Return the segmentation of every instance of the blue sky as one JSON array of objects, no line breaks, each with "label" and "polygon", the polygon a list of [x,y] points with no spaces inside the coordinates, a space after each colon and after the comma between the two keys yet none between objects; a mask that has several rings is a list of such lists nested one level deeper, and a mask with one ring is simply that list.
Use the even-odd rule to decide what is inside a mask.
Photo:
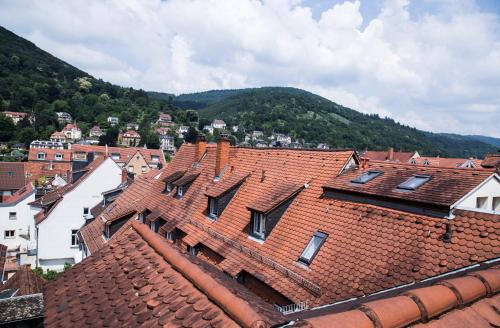
[{"label": "blue sky", "polygon": [[0,24],[33,42],[43,49],[99,78],[120,85],[179,94],[214,89],[268,86],[292,86],[305,89],[362,112],[391,117],[405,124],[429,131],[487,135],[500,137],[500,34],[500,0],[284,0],[107,0],[0,0]]}]

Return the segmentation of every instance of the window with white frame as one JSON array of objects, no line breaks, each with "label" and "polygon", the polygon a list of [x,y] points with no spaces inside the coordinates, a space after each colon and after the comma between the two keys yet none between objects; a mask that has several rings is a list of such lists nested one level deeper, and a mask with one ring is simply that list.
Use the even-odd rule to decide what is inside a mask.
[{"label": "window with white frame", "polygon": [[476,208],[481,209],[487,209],[487,203],[488,197],[477,197],[476,200]]},{"label": "window with white frame", "polygon": [[78,230],[76,229],[72,229],[71,232],[71,246],[77,246],[78,244],[78,239],[77,234]]},{"label": "window with white frame", "polygon": [[209,216],[212,218],[217,218],[218,214],[217,205],[217,199],[210,197],[209,198]]},{"label": "window with white frame", "polygon": [[15,230],[5,230],[4,233],[4,238],[7,239],[11,239],[15,238]]},{"label": "window with white frame", "polygon": [[318,231],[314,233],[314,234],[299,258],[299,261],[307,265],[311,265],[312,261],[318,252],[328,235],[322,232]]},{"label": "window with white frame", "polygon": [[37,153],[37,159],[40,160],[44,160],[46,156],[46,154],[44,153]]},{"label": "window with white frame", "polygon": [[119,160],[120,158],[120,154],[116,153],[112,153],[111,157],[112,157],[113,160]]},{"label": "window with white frame", "polygon": [[134,167],[132,166],[128,166],[128,171],[129,173],[133,173],[134,171]]},{"label": "window with white frame", "polygon": [[174,241],[175,239],[175,235],[173,231],[169,232],[166,232],[165,237],[166,239],[170,241]]},{"label": "window with white frame", "polygon": [[55,156],[55,160],[59,160],[59,161],[63,159],[63,155],[60,153],[56,153]]},{"label": "window with white frame", "polygon": [[253,212],[253,220],[252,231],[253,235],[261,239],[265,239],[265,217],[263,213],[255,212]]},{"label": "window with white frame", "polygon": [[146,172],[147,168],[147,166],[141,166],[141,172],[144,173]]},{"label": "window with white frame", "polygon": [[88,207],[84,207],[83,209],[83,213],[84,215],[88,215],[90,212]]},{"label": "window with white frame", "polygon": [[497,211],[500,212],[500,197],[493,197],[492,205],[492,209],[493,211]]},{"label": "window with white frame", "polygon": [[155,155],[151,155],[151,160],[154,162],[159,162],[159,156]]},{"label": "window with white frame", "polygon": [[180,197],[182,197],[184,193],[184,189],[183,186],[178,186],[177,191],[177,195]]},{"label": "window with white frame", "polygon": [[9,212],[9,219],[12,220],[16,220],[17,218],[17,213],[15,212]]}]

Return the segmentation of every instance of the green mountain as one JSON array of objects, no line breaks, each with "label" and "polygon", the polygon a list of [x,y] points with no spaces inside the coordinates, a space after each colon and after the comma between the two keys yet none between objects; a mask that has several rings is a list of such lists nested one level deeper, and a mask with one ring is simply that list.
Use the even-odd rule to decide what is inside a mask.
[{"label": "green mountain", "polygon": [[481,141],[485,143],[490,144],[500,149],[500,138],[497,138],[480,135],[469,135],[465,136],[461,136],[459,137],[463,137],[476,140]]},{"label": "green mountain", "polygon": [[[34,139],[47,139],[53,131],[60,129],[55,112],[69,112],[85,133],[95,124],[108,129],[111,137],[117,135],[117,128],[107,127],[107,116],[116,116],[120,118],[120,129],[128,122],[138,122],[143,140],[150,148],[158,145],[158,140],[151,128],[160,111],[171,113],[176,123],[188,125],[199,120],[198,125],[202,127],[214,118],[224,119],[230,126],[237,125],[243,128],[235,134],[241,140],[245,136],[243,131],[262,130],[269,136],[272,132],[289,133],[294,139],[313,144],[326,143],[335,148],[342,147],[361,149],[385,149],[391,146],[398,150],[415,150],[428,155],[455,156],[468,157],[496,151],[495,146],[473,138],[453,135],[433,134],[400,124],[391,119],[360,113],[303,90],[292,88],[272,87],[230,90],[217,90],[177,96],[160,92],[150,92],[117,86],[95,78],[42,50],[32,43],[0,27],[0,111],[32,112],[37,119],[33,127],[27,120],[14,127],[9,119],[0,114],[0,142],[29,142]],[[197,112],[187,110],[196,108]]]},{"label": "green mountain", "polygon": [[482,157],[485,153],[497,151],[494,146],[481,141],[465,137],[430,133],[400,124],[389,118],[382,118],[377,115],[364,114],[337,104],[327,99],[300,89],[279,87],[258,88],[223,91],[211,91],[204,93],[187,94],[174,98],[174,105],[180,97],[184,103],[195,102],[199,105],[200,128],[213,118],[222,118],[229,126],[238,125],[246,131],[261,130],[269,136],[272,132],[286,133],[299,140],[314,144],[325,143],[336,148],[346,147],[360,149],[384,150],[390,147],[400,150],[416,150],[427,155],[466,157]]},{"label": "green mountain", "polygon": [[[85,134],[95,123],[107,129],[107,116],[119,116],[122,128],[127,122],[138,122],[144,141],[150,146],[158,146],[158,138],[151,132],[150,123],[157,119],[159,111],[177,112],[172,106],[168,97],[158,97],[154,93],[151,97],[146,91],[120,87],[97,79],[42,50],[32,43],[1,27],[0,28],[0,111],[32,112],[36,118],[34,126],[27,122],[21,122],[20,126],[15,127],[0,114],[0,141],[20,142],[27,143],[34,139],[48,139],[52,132],[60,129],[55,112],[69,112]],[[178,116],[183,117],[183,110]]]}]

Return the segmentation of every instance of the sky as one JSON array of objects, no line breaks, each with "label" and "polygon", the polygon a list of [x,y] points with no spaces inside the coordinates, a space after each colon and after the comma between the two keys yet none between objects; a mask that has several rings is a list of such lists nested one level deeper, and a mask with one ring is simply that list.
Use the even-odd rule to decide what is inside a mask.
[{"label": "sky", "polygon": [[478,134],[500,137],[500,0],[265,0],[165,0],[43,0],[0,0],[0,25],[33,42],[41,48],[96,77],[119,85],[178,94],[216,89],[274,86],[293,86],[316,93],[340,104],[365,113],[375,113],[424,130],[465,134]]}]

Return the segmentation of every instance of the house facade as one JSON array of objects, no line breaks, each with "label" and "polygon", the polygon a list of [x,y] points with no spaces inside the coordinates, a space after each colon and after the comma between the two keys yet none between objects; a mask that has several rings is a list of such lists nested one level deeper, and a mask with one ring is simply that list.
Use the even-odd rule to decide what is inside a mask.
[{"label": "house facade", "polygon": [[75,124],[70,124],[67,124],[63,130],[61,132],[65,134],[68,141],[70,142],[74,142],[79,140],[82,138],[82,134],[81,129]]},{"label": "house facade", "polygon": [[35,190],[32,184],[28,183],[27,185],[0,203],[0,244],[5,244],[8,248],[8,256],[17,258],[18,263],[22,265],[25,264],[36,265],[36,237],[34,216],[41,210],[30,205],[31,202],[35,201]]},{"label": "house facade", "polygon": [[226,124],[223,120],[219,119],[214,119],[212,123],[211,124],[212,128],[217,129],[226,129]]},{"label": "house facade", "polygon": [[104,132],[102,130],[99,126],[94,126],[90,129],[89,133],[89,137],[92,138],[98,138],[104,134]]},{"label": "house facade", "polygon": [[136,131],[132,130],[128,130],[120,136],[119,137],[119,141],[121,145],[129,147],[134,147],[138,146],[141,140],[141,136]]},{"label": "house facade", "polygon": [[107,121],[110,126],[114,126],[119,124],[119,118],[117,117],[109,117],[108,116]]},{"label": "house facade", "polygon": [[38,265],[44,269],[60,270],[64,268],[65,263],[75,264],[81,260],[78,244],[77,232],[86,223],[86,217],[90,215],[90,209],[101,201],[103,192],[117,187],[122,182],[122,169],[110,158],[97,160],[90,164],[89,171],[74,184],[66,186],[44,196],[31,204],[44,211],[36,217]]},{"label": "house facade", "polygon": [[20,112],[5,111],[1,113],[12,119],[15,125],[16,124],[17,124],[25,118],[27,117],[30,121],[31,122],[33,121],[31,116],[29,113],[21,112]]},{"label": "house facade", "polygon": [[60,131],[61,132],[57,131],[53,133],[52,133],[50,137],[50,141],[54,143],[66,143],[68,142],[68,138],[66,134],[64,132]]},{"label": "house facade", "polygon": [[160,147],[163,150],[168,152],[173,153],[175,152],[175,148],[174,139],[173,137],[166,134],[161,134],[163,135],[159,135]]}]

